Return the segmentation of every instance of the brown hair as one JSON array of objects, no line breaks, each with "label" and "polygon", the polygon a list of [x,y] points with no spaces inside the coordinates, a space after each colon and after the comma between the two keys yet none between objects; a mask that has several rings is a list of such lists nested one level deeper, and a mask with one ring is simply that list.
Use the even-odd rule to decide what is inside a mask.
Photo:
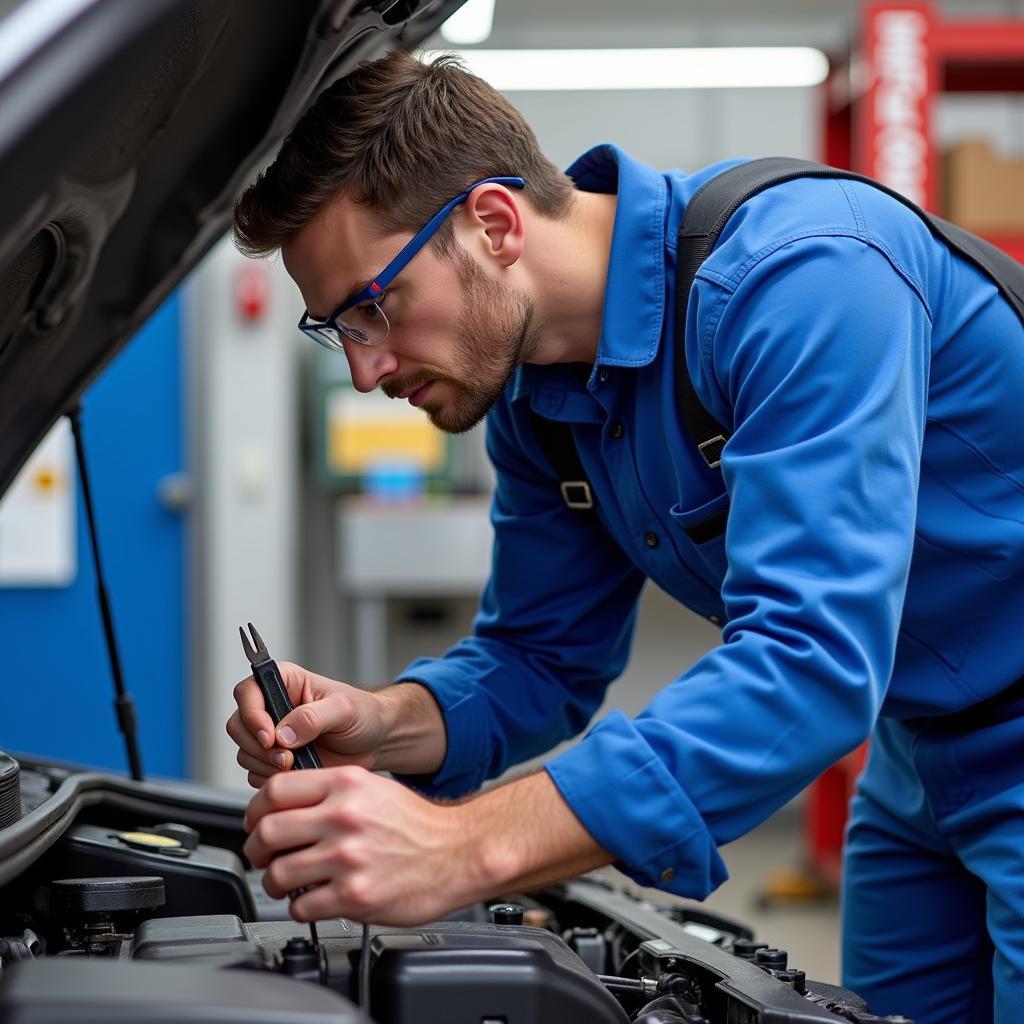
[{"label": "brown hair", "polygon": [[[271,166],[242,194],[233,211],[236,247],[247,256],[267,256],[289,241],[329,201],[342,193],[373,208],[383,231],[417,230],[445,203],[481,177],[520,176],[526,181],[524,193],[539,213],[554,218],[568,214],[574,185],[541,152],[535,136],[519,112],[496,90],[461,67],[453,56],[442,56],[425,65],[404,52],[395,52],[379,60],[365,63],[327,89],[294,127]],[[452,225],[448,220],[432,240],[443,255],[451,254]]]}]

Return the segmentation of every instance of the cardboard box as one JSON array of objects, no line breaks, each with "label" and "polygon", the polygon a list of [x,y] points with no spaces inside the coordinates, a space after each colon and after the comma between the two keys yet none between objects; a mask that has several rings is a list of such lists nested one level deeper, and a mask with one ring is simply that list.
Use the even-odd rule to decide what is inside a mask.
[{"label": "cardboard box", "polygon": [[959,143],[944,154],[943,181],[945,218],[971,231],[999,234],[1024,231],[1024,159],[1007,159],[995,153],[986,141],[977,139]]}]

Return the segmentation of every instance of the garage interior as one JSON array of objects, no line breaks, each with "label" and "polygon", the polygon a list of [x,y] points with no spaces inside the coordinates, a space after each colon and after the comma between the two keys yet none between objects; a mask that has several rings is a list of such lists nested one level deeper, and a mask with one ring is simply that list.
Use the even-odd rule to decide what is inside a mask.
[{"label": "garage interior", "polygon": [[[489,505],[493,480],[480,429],[449,439],[386,403],[358,402],[344,360],[304,343],[294,328],[303,301],[279,261],[247,262],[225,237],[84,397],[98,503],[112,510],[103,535],[115,621],[125,645],[125,676],[138,702],[140,739],[152,774],[243,790],[246,782],[222,725],[234,708],[231,687],[249,671],[238,647],[238,623],[256,622],[279,659],[298,662],[330,677],[373,687],[391,678],[418,655],[439,654],[469,631],[489,566]],[[1024,261],[1024,2],[977,0],[861,4],[840,0],[633,0],[497,0],[486,36],[468,44],[435,33],[426,49],[463,51],[469,65],[495,51],[729,48],[800,48],[812,56],[807,82],[772,81],[782,57],[769,58],[763,83],[719,81],[668,87],[577,88],[571,81],[539,89],[528,73],[499,86],[532,125],[546,154],[561,167],[596,142],[612,142],[656,168],[695,169],[730,157],[793,156],[848,167],[891,185]],[[732,878],[708,899],[708,908],[748,923],[812,977],[839,983],[838,870],[846,801],[864,752],[853,755],[760,827],[722,851]],[[14,675],[33,672],[48,641],[35,624],[60,614],[66,638],[104,662],[70,432],[59,424],[0,503],[0,635]],[[631,661],[599,711],[641,712],[660,688],[715,645],[721,633],[650,584],[643,595]],[[0,748],[124,771],[124,761],[107,690],[91,683],[62,695],[60,714],[45,728],[27,711],[4,716]],[[148,525],[142,531],[112,514],[115,503]]]}]

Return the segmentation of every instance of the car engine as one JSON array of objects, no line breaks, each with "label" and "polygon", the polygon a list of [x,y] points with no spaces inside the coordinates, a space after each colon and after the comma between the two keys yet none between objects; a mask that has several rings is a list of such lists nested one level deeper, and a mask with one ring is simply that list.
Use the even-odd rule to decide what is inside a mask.
[{"label": "car engine", "polygon": [[642,901],[594,876],[531,893],[505,894],[500,902],[466,908],[444,920],[416,928],[372,927],[366,985],[361,984],[361,925],[343,919],[320,922],[318,946],[289,916],[287,901],[267,897],[258,871],[248,870],[242,858],[244,796],[185,783],[134,782],[118,776],[0,754],[0,1020],[6,1024],[52,1024],[57,1021],[231,1024],[244,1022],[422,1024],[583,1024],[870,1024],[912,1024],[907,1017],[875,1017],[854,993],[813,981],[789,964],[786,952],[755,941],[749,929],[685,903]]}]

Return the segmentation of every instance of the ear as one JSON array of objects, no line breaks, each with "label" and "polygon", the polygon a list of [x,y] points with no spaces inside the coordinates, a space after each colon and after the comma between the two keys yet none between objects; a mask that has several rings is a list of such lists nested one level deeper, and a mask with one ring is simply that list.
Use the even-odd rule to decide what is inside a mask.
[{"label": "ear", "polygon": [[525,243],[524,210],[512,191],[500,184],[492,183],[478,187],[471,192],[465,203],[462,225],[474,235],[472,243],[485,259],[496,260],[502,267],[509,267],[518,261],[522,255]]}]

